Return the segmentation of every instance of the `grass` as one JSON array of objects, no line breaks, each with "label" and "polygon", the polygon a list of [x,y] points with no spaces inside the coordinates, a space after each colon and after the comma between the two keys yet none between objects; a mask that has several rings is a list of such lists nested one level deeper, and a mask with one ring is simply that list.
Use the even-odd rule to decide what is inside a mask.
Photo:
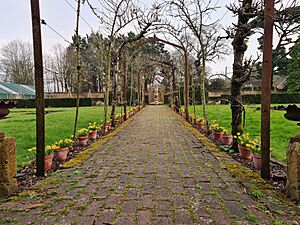
[{"label": "grass", "polygon": [[[8,119],[0,120],[0,130],[5,132],[6,136],[10,136],[15,137],[17,144],[17,163],[18,169],[27,164],[35,157],[32,152],[28,152],[28,149],[35,146],[35,109],[22,109],[12,109]],[[299,128],[295,122],[286,120],[283,115],[285,111],[277,111],[271,110],[271,139],[272,155],[277,159],[283,161],[286,159],[286,150],[289,138],[299,133]],[[46,111],[56,111],[46,114],[46,144],[48,145],[58,140],[71,136],[74,124],[75,108],[47,108]],[[216,120],[222,126],[230,129],[231,117],[230,106],[226,105],[207,105],[208,118],[211,120]],[[95,122],[100,123],[103,118],[103,107],[81,107],[79,112],[78,129],[80,128],[87,127],[90,122]],[[254,106],[246,106],[246,124],[245,131],[249,133],[253,137],[260,137],[260,111]],[[198,116],[202,113],[201,106],[197,106],[196,111]],[[191,106],[189,111],[193,112],[193,108]]]},{"label": "grass", "polygon": [[[286,120],[284,117],[285,111],[271,110],[271,130],[270,134],[271,136],[271,140],[272,156],[277,159],[282,161],[286,160],[286,151],[289,139],[299,133],[300,129],[296,124],[296,122]],[[229,105],[208,105],[207,108],[208,120],[216,120],[222,126],[230,130],[231,126],[231,111]],[[257,106],[245,106],[246,114],[246,119],[245,132],[249,133],[251,137],[260,137],[260,119],[261,115],[260,110],[256,110]],[[202,113],[202,106],[196,106],[196,111],[198,118]],[[190,112],[193,113],[193,107],[190,107]]]},{"label": "grass", "polygon": [[[36,157],[32,153],[27,150],[35,145],[35,139],[36,135],[35,128],[35,109],[26,109],[12,109],[9,115],[9,119],[0,120],[0,130],[5,132],[5,135],[14,137],[16,139],[17,149],[17,163],[18,169],[27,164]],[[46,114],[45,118],[46,128],[46,145],[52,144],[56,141],[69,137],[73,134],[73,130],[75,113],[75,108],[47,108],[46,111],[55,111]],[[89,122],[95,122],[100,123],[103,119],[104,112],[103,111],[103,107],[81,107],[79,111],[78,128],[88,127]]]}]

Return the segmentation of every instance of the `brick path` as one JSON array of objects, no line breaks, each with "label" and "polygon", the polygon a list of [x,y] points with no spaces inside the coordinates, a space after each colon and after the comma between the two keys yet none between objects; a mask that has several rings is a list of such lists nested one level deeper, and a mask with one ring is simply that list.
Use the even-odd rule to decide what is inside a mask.
[{"label": "brick path", "polygon": [[296,224],[299,219],[299,208],[274,203],[274,209],[266,206],[265,201],[270,201],[269,196],[263,196],[258,200],[245,193],[245,188],[225,170],[220,165],[219,159],[201,145],[197,137],[192,134],[179,117],[165,106],[148,106],[140,113],[123,129],[82,164],[74,168],[61,170],[51,176],[28,191],[11,200],[0,205],[0,224],[148,224],[290,224]]}]

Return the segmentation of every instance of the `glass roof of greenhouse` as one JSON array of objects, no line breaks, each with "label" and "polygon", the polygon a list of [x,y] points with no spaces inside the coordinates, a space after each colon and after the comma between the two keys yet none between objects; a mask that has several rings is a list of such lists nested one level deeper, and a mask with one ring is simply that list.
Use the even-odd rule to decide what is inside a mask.
[{"label": "glass roof of greenhouse", "polygon": [[35,96],[35,91],[34,87],[33,87],[26,85],[17,84],[11,83],[0,82],[0,95],[14,95],[31,96]]}]

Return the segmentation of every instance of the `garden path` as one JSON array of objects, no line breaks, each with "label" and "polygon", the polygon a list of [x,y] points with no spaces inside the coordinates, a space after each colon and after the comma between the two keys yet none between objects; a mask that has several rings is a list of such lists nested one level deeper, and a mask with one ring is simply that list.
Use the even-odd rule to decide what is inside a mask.
[{"label": "garden path", "polygon": [[[0,203],[0,224],[157,224],[299,224],[300,209],[283,197],[278,198],[278,193],[260,180],[254,182],[256,175],[251,175],[251,180],[239,180],[232,177],[233,172],[225,169],[227,164],[234,165],[239,165],[221,152],[212,151],[207,149],[193,130],[182,118],[165,106],[148,106],[135,116],[132,121],[128,123],[116,133],[114,137],[99,148],[94,154],[81,164],[69,169],[60,170],[35,186],[30,190],[9,201]],[[255,189],[258,182],[265,190]],[[253,173],[245,169],[246,173]]]}]

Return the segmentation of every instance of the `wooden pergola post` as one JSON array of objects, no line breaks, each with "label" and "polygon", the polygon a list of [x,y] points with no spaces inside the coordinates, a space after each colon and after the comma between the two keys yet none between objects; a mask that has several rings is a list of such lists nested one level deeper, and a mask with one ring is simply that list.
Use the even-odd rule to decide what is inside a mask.
[{"label": "wooden pergola post", "polygon": [[270,179],[270,114],[271,92],[272,70],[272,45],[273,33],[274,11],[274,0],[265,0],[264,21],[264,35],[263,58],[263,71],[262,80],[261,115],[261,162],[262,166],[261,171],[261,177],[266,179]]},{"label": "wooden pergola post", "polygon": [[124,115],[123,120],[126,121],[127,119],[127,79],[126,62],[126,57],[124,52],[123,57],[123,86],[124,84],[123,89],[123,105]]},{"label": "wooden pergola post", "polygon": [[188,122],[189,120],[189,89],[189,84],[188,67],[188,56],[187,49],[184,49],[184,60],[185,58],[184,65],[184,92],[185,110],[185,117]]},{"label": "wooden pergola post", "polygon": [[33,37],[34,61],[35,82],[36,100],[36,164],[37,168],[36,173],[37,176],[45,176],[44,166],[45,146],[45,121],[44,114],[45,110],[44,91],[43,66],[42,47],[41,37],[40,14],[39,0],[31,0],[32,27]]}]

